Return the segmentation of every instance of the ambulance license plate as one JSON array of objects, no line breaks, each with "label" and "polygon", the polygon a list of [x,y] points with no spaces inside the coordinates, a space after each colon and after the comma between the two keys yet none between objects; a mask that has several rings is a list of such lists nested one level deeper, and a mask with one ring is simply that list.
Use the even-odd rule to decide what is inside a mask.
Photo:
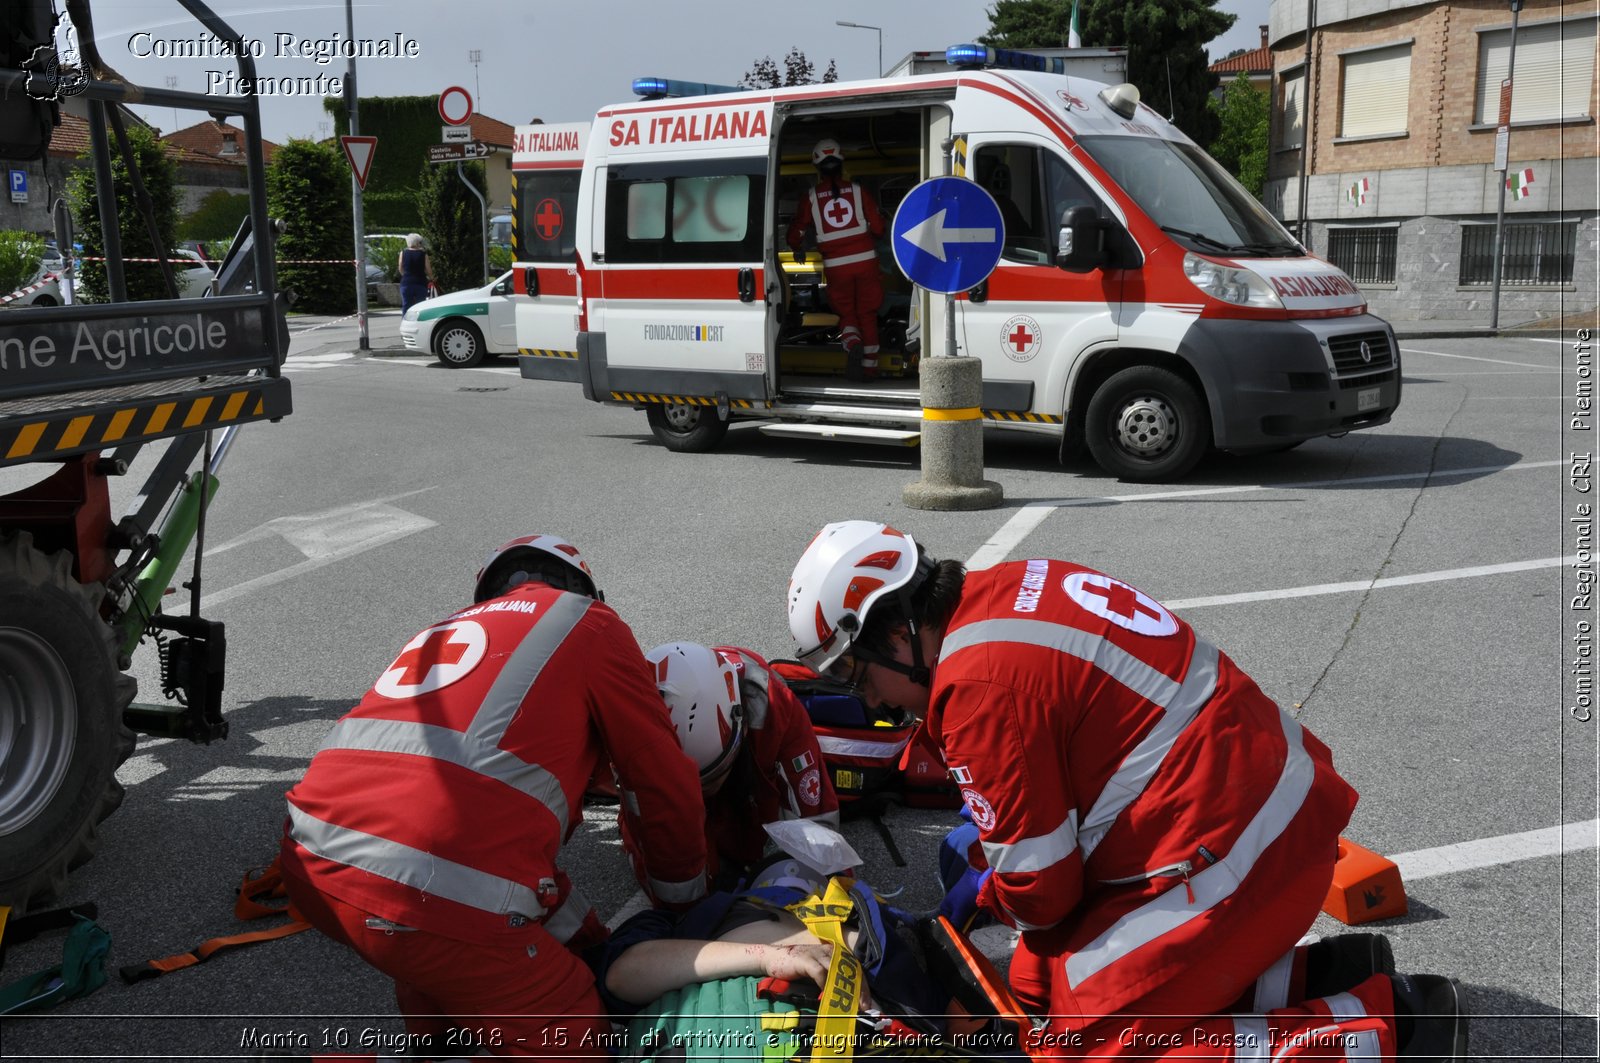
[{"label": "ambulance license plate", "polygon": [[1380,388],[1375,388],[1359,390],[1357,399],[1358,405],[1358,412],[1364,412],[1377,409],[1380,404]]}]

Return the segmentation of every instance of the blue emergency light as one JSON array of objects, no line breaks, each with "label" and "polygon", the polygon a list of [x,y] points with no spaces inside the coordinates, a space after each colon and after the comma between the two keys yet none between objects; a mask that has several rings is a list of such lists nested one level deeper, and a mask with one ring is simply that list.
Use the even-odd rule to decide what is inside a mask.
[{"label": "blue emergency light", "polygon": [[681,97],[742,92],[749,90],[740,86],[730,86],[699,82],[681,81],[657,77],[640,77],[632,81],[632,92],[645,99],[657,99],[665,97]]},{"label": "blue emergency light", "polygon": [[946,48],[946,61],[953,66],[961,68],[994,68],[1028,70],[1047,73],[1065,74],[1065,61],[1060,57],[1046,57],[1027,52],[1007,49],[997,49],[978,44],[960,44]]}]

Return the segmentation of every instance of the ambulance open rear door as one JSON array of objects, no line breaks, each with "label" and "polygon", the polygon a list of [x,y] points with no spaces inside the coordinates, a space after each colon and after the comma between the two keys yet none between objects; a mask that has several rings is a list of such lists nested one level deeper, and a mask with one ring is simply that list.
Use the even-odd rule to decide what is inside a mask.
[{"label": "ambulance open rear door", "polygon": [[579,281],[576,249],[579,230],[578,199],[590,123],[520,125],[515,134],[513,161],[513,282],[516,299],[516,333],[521,375],[527,379],[578,381],[577,342]]}]

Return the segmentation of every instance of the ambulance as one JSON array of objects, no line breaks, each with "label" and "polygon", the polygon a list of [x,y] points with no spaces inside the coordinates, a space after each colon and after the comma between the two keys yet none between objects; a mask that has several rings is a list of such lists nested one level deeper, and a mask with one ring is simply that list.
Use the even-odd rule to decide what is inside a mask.
[{"label": "ambulance", "polygon": [[[1262,453],[1389,422],[1401,398],[1401,363],[1394,335],[1341,270],[1311,255],[1219,165],[1126,85],[1109,85],[1053,71],[1049,58],[959,45],[946,54],[954,69],[912,77],[692,95],[693,88],[649,78],[634,83],[641,100],[605,107],[590,125],[519,127],[514,158],[517,278],[520,373],[530,379],[577,381],[585,399],[641,409],[661,444],[695,453],[716,448],[734,421],[757,421],[764,433],[915,445],[923,416],[916,374],[921,359],[953,353],[982,360],[981,415],[987,425],[1052,435],[1065,463],[1086,449],[1107,473],[1135,482],[1181,479],[1209,449]],[[887,230],[878,255],[887,297],[879,314],[884,347],[876,380],[849,381],[818,253],[796,255],[784,244],[787,226],[815,180],[811,151],[825,137],[843,146],[846,176],[869,189],[887,220],[918,183],[950,172],[987,188],[1006,218],[997,267],[980,284],[951,298],[916,288],[898,271]]]}]

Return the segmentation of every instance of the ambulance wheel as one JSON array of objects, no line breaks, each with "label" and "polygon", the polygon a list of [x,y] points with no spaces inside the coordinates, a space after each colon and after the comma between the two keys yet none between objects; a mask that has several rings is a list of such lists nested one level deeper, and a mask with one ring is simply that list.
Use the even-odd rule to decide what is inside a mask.
[{"label": "ambulance wheel", "polygon": [[728,422],[720,419],[714,407],[685,404],[666,404],[652,403],[647,408],[647,417],[653,433],[660,442],[671,451],[701,453],[711,451],[721,442],[729,427]]},{"label": "ambulance wheel", "polygon": [[1108,473],[1130,481],[1161,481],[1181,478],[1204,456],[1209,444],[1209,418],[1203,401],[1192,385],[1174,372],[1154,366],[1135,366],[1117,372],[1101,384],[1090,400],[1086,413],[1086,442],[1097,463]]},{"label": "ambulance wheel", "polygon": [[482,363],[486,355],[485,343],[480,330],[472,322],[462,319],[451,319],[442,323],[435,333],[434,348],[440,363],[450,368],[472,368]]},{"label": "ambulance wheel", "polygon": [[62,892],[68,871],[88,860],[95,850],[97,824],[120,805],[124,791],[114,774],[133,749],[134,735],[123,726],[121,715],[135,693],[135,680],[119,671],[112,629],[98,616],[102,588],[81,586],[71,575],[71,556],[65,551],[47,555],[34,548],[31,534],[0,535],[0,903],[25,910]]}]

